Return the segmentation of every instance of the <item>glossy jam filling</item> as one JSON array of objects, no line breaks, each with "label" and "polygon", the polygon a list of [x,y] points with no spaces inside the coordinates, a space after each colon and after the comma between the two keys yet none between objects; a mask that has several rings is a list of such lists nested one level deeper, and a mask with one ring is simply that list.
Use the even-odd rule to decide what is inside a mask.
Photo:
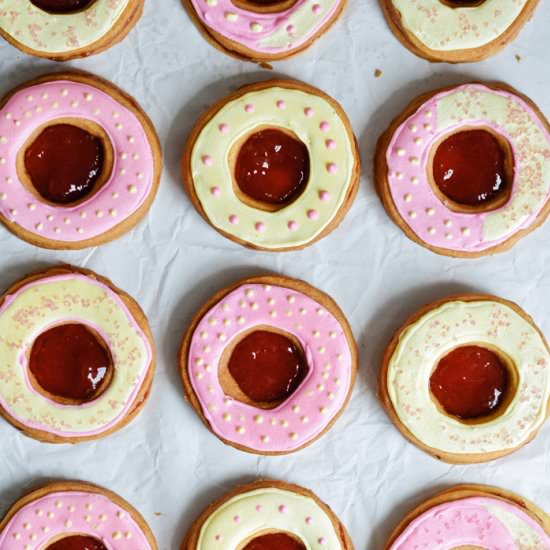
[{"label": "glossy jam filling", "polygon": [[91,400],[102,390],[106,382],[110,379],[112,364],[107,348],[99,342],[98,337],[85,326],[80,324],[66,324],[49,329],[38,336],[34,342],[31,351],[29,361],[29,368],[37,383],[43,390],[56,397],[84,402]]},{"label": "glossy jam filling", "polygon": [[271,533],[269,534],[259,536],[251,540],[242,550],[305,550],[305,545],[297,539],[284,533]]},{"label": "glossy jam filling", "polygon": [[506,170],[507,155],[498,139],[490,132],[483,130],[468,130],[453,134],[442,142],[438,147],[433,159],[433,174],[434,180],[440,191],[448,198],[459,204],[469,206],[478,206],[500,197],[509,189],[510,184]]},{"label": "glossy jam filling", "polygon": [[106,546],[102,542],[95,538],[89,536],[79,535],[72,535],[59,540],[47,546],[45,550],[107,550]]},{"label": "glossy jam filling", "polygon": [[305,377],[308,371],[308,367],[301,351],[292,340],[281,334],[264,330],[256,330],[244,337],[234,348],[228,361],[228,369],[231,375],[243,393],[253,401],[263,403],[282,401],[290,396],[298,387]]},{"label": "glossy jam filling", "polygon": [[251,135],[241,147],[238,153],[235,168],[235,180],[242,193],[255,200],[272,205],[284,205],[289,203],[302,193],[309,179],[310,167],[309,153],[306,146],[300,141],[282,131],[275,129],[265,129]]},{"label": "glossy jam filling", "polygon": [[443,3],[451,7],[459,8],[464,7],[477,7],[482,5],[486,0],[439,0]]},{"label": "glossy jam filling", "polygon": [[442,358],[431,376],[430,387],[432,393],[443,408],[448,414],[465,420],[485,417],[496,411],[505,399],[509,386],[509,371],[497,354],[485,348],[474,345],[469,345],[457,348]]},{"label": "glossy jam filling", "polygon": [[44,11],[54,14],[65,14],[77,12],[86,8],[96,0],[30,0],[32,4]]},{"label": "glossy jam filling", "polygon": [[45,128],[28,147],[24,156],[25,168],[36,191],[45,199],[56,204],[67,204],[80,200],[92,192],[95,184],[102,172],[104,161],[104,150],[102,140],[81,128],[70,124],[57,124]]}]

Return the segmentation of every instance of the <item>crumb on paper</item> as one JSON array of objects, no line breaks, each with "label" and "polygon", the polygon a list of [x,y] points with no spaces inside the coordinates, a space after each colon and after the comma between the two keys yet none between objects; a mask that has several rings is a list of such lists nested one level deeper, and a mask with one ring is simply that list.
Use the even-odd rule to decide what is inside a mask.
[{"label": "crumb on paper", "polygon": [[383,73],[382,70],[377,68],[376,70],[375,68],[374,74],[375,78],[379,78],[381,77]]},{"label": "crumb on paper", "polygon": [[520,55],[519,54],[515,54],[515,58],[518,63],[521,62],[522,59]]},{"label": "crumb on paper", "polygon": [[162,514],[161,512],[154,512],[155,516],[159,517],[163,515]]}]

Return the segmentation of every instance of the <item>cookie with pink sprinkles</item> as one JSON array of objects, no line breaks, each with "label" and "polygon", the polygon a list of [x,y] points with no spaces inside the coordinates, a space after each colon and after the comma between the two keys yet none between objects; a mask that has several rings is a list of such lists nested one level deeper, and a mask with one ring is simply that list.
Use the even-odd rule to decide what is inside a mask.
[{"label": "cookie with pink sprinkles", "polygon": [[330,297],[304,282],[274,275],[243,279],[216,293],[197,313],[185,333],[180,352],[180,370],[187,398],[207,428],[226,444],[250,453],[272,455],[292,453],[312,443],[329,429],[344,410],[354,385],[358,359],[356,345],[349,325],[340,309]]}]

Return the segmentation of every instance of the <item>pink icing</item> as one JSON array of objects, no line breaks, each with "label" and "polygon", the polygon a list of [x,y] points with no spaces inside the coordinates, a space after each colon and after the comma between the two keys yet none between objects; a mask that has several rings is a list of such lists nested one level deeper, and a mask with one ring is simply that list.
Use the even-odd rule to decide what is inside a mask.
[{"label": "pink icing", "polygon": [[[0,215],[30,232],[57,241],[76,242],[96,237],[114,228],[135,212],[143,203],[151,191],[154,175],[154,166],[152,150],[142,125],[133,112],[106,93],[90,85],[68,81],[52,81],[25,88],[15,93],[0,110],[0,197]],[[76,206],[54,206],[38,200],[20,181],[16,168],[16,158],[25,141],[39,126],[63,117],[89,119],[101,126],[109,137],[114,150],[114,164],[111,176],[104,186],[87,200]]]},{"label": "pink icing", "polygon": [[[464,118],[453,128],[438,131],[437,116],[439,100],[449,94],[459,91],[467,91],[474,101],[476,93],[480,90],[500,96],[515,104],[517,108],[528,113],[530,117],[542,130],[550,144],[550,135],[532,108],[521,98],[508,92],[490,89],[483,85],[469,84],[435,95],[425,103],[395,131],[386,154],[389,187],[393,202],[405,222],[420,239],[432,246],[453,250],[473,252],[486,250],[508,239],[523,228],[531,225],[540,211],[540,208],[530,213],[521,227],[517,227],[497,240],[485,240],[483,233],[484,221],[488,213],[460,213],[452,211],[443,204],[435,194],[428,181],[428,172],[429,156],[433,145],[443,136],[462,126],[483,126],[491,128],[508,139],[514,153],[516,181],[521,165],[521,158],[516,142],[522,136],[510,136],[506,131],[489,120],[471,120]],[[462,115],[458,111],[457,118]]]},{"label": "pink icing", "polygon": [[526,550],[531,547],[521,545],[521,541],[514,539],[512,534],[500,520],[491,512],[491,508],[499,508],[513,515],[537,533],[543,545],[534,547],[533,550],[541,550],[550,548],[550,539],[538,523],[518,507],[496,498],[484,497],[473,497],[445,503],[430,509],[412,521],[394,542],[389,550],[414,550],[422,548],[433,550],[449,550],[466,545],[482,547],[487,550]]},{"label": "pink icing", "polygon": [[151,549],[152,547],[139,525],[128,512],[102,494],[94,493],[65,491],[52,493],[31,502],[19,510],[11,519],[0,534],[0,549],[5,550],[41,550],[60,535],[83,534],[97,538],[110,550],[120,550]]},{"label": "pink icing", "polygon": [[[203,411],[214,433],[226,440],[251,449],[269,452],[291,451],[302,446],[323,431],[343,406],[350,388],[352,377],[352,357],[348,342],[340,322],[320,304],[306,295],[288,288],[256,284],[246,284],[233,291],[207,312],[197,326],[190,344],[188,370],[192,385]],[[258,325],[274,326],[295,336],[302,345],[310,371],[302,384],[282,405],[270,410],[258,409],[225,396],[219,381],[217,367],[225,347],[238,335]]]},{"label": "pink icing", "polygon": [[[147,350],[147,356],[144,360],[145,365],[149,364],[153,353],[149,341],[122,300],[106,285],[96,280],[80,274],[70,274],[53,276],[36,281],[22,287],[13,294],[6,296],[4,302],[0,308],[0,316],[4,314],[16,298],[23,292],[30,288],[38,287],[46,282],[79,279],[85,280],[87,284],[93,284],[101,288],[115,304],[122,309],[136,332],[141,338]],[[142,386],[147,371],[145,367],[139,375],[139,380],[120,413],[115,419],[97,429],[84,432],[66,431],[55,429],[33,419],[23,418],[15,414],[8,401],[6,401],[0,393],[0,405],[14,418],[24,426],[65,437],[76,437],[96,435],[107,431],[119,422],[135,404],[135,400]],[[28,339],[22,342],[16,342],[12,344],[20,349],[18,364],[24,371],[27,386],[21,389],[35,395],[37,399],[46,399],[43,395],[39,394],[31,384],[28,378],[27,362],[28,358],[28,352],[36,334],[29,334]],[[114,335],[108,335],[99,325],[93,324],[92,328],[97,331],[103,340],[109,347],[113,351],[112,344]],[[45,303],[37,303],[33,315],[41,308],[56,308],[55,304]],[[13,323],[18,323],[25,326],[26,318],[23,314],[13,316]],[[66,301],[71,302],[76,298],[69,294],[60,298],[60,302]],[[73,319],[65,319],[90,325],[89,320]],[[117,358],[114,351],[112,355],[116,372]],[[64,405],[50,401],[55,406],[61,409]],[[79,406],[85,408],[91,404],[87,403]],[[45,325],[42,329],[46,330],[50,327]],[[94,403],[103,398],[100,396]],[[85,296],[77,298],[84,300]],[[33,416],[32,410],[28,415]]]},{"label": "pink icing", "polygon": [[[191,0],[196,13],[203,24],[226,38],[242,45],[251,50],[264,53],[275,54],[296,49],[306,43],[324,27],[341,7],[344,0],[335,1],[321,17],[321,7],[312,10],[313,15],[309,32],[299,36],[294,35],[296,29],[288,24],[289,18],[305,4],[309,4],[311,0],[297,0],[293,6],[284,11],[271,13],[262,13],[250,11],[239,7],[230,0],[219,0],[208,3],[204,0]],[[288,38],[283,48],[266,45],[262,45],[262,41],[280,30],[281,28],[285,28]],[[230,21],[225,17],[229,12],[235,16]]]}]

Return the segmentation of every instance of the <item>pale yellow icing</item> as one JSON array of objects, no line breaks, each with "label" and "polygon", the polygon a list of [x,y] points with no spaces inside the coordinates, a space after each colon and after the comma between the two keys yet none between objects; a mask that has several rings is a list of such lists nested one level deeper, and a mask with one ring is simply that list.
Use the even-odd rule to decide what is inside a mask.
[{"label": "pale yellow icing", "polygon": [[307,550],[316,550],[323,548],[330,550],[340,550],[342,546],[330,517],[312,498],[291,491],[270,487],[239,494],[229,500],[211,514],[202,526],[197,544],[196,550],[235,550],[245,541],[265,531],[283,531],[294,535],[303,543]]},{"label": "pale yellow icing", "polygon": [[[12,297],[7,298],[0,315],[0,355],[2,362],[0,373],[0,402],[10,415],[27,426],[68,436],[90,435],[104,431],[120,419],[131,406],[150,363],[152,353],[148,342],[126,308],[109,288],[93,279],[80,275],[51,277],[23,288]],[[49,328],[67,322],[85,323],[98,331],[108,346],[112,355],[115,372],[111,383],[104,393],[95,401],[79,406],[65,406],[55,403],[33,389],[29,382],[27,369],[28,355],[36,337]]]},{"label": "pale yellow icing", "polygon": [[479,48],[497,39],[513,24],[527,4],[529,0],[486,0],[481,5],[472,7],[451,7],[438,0],[390,0],[399,12],[402,26],[426,47],[436,51],[447,51]]},{"label": "pale yellow icing", "polygon": [[[355,161],[353,148],[344,122],[331,104],[319,95],[288,88],[275,87],[246,94],[224,105],[205,125],[197,138],[192,152],[191,169],[194,187],[199,201],[212,225],[246,242],[272,249],[304,245],[321,233],[334,218],[350,190],[353,180]],[[244,204],[236,195],[233,188],[233,178],[228,161],[230,152],[236,141],[263,125],[285,128],[293,132],[308,148],[310,159],[310,177],[306,189],[296,201],[276,212],[263,211]],[[324,201],[319,197],[322,190],[330,193],[330,200]],[[337,167],[336,173],[328,173],[327,166],[332,163]],[[329,131],[321,131],[320,126],[322,122],[329,122]],[[334,141],[336,149],[329,149],[326,144],[328,139]],[[220,125],[226,125],[230,130],[226,133],[219,132]],[[212,196],[212,187],[219,187],[219,196]],[[288,224],[293,220],[298,227],[291,231]],[[245,112],[245,105],[253,105],[253,112]],[[237,225],[230,222],[231,216],[238,216]],[[265,228],[263,232],[256,230],[259,223],[264,224]],[[304,111],[312,108],[313,115],[307,117]],[[285,109],[276,107],[279,101],[284,101]],[[211,159],[211,165],[204,164],[205,155]],[[315,211],[315,220],[309,213]]]},{"label": "pale yellow icing", "polygon": [[50,14],[33,5],[29,0],[0,0],[0,28],[20,44],[35,51],[47,53],[67,53],[90,45],[105,36],[121,16],[131,0],[97,0],[86,9],[75,13],[65,14]]},{"label": "pale yellow icing", "polygon": [[[550,391],[550,354],[540,334],[532,325],[509,306],[497,302],[481,300],[472,302],[452,301],[428,312],[403,332],[388,364],[387,389],[394,409],[400,421],[417,439],[430,448],[453,454],[486,453],[512,449],[526,442],[545,420]],[[497,347],[515,363],[519,376],[517,391],[507,409],[500,415],[484,423],[473,425],[466,424],[441,412],[432,398],[429,385],[431,373],[441,357],[455,347],[473,343]]]}]

